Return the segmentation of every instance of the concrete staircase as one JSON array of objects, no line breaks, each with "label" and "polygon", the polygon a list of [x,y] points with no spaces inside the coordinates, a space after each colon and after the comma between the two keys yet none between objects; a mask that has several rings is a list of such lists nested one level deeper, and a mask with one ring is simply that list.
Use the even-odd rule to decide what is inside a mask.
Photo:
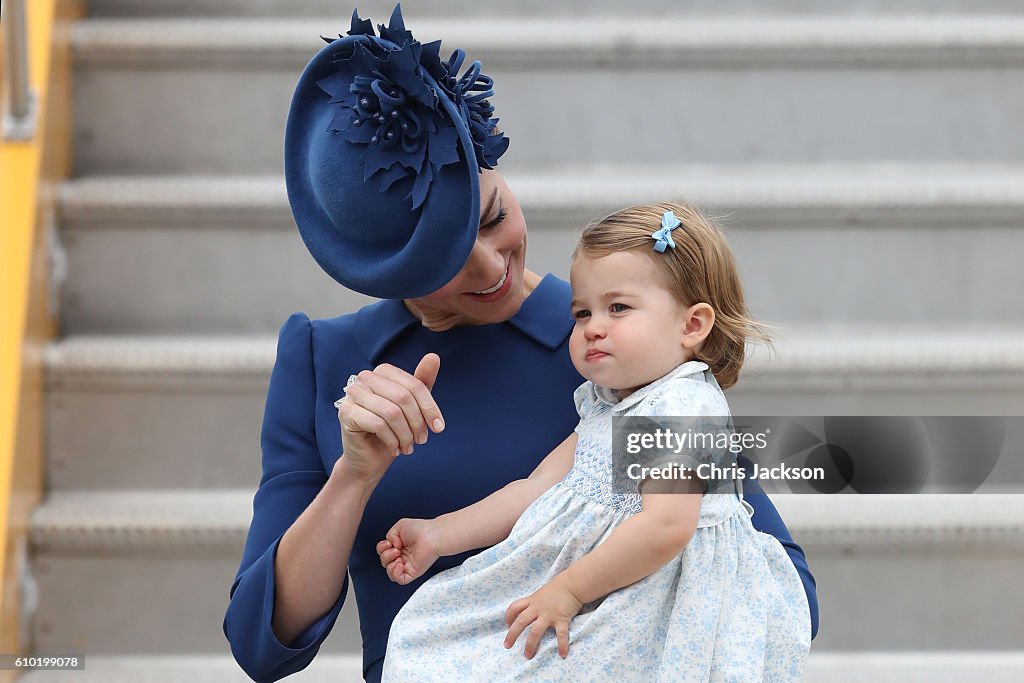
[{"label": "concrete staircase", "polygon": [[[782,0],[767,8],[755,0],[636,0],[626,16],[620,3],[431,1],[405,4],[406,21],[421,41],[439,36],[482,60],[499,87],[495,102],[513,146],[502,165],[530,224],[529,265],[565,276],[575,232],[589,220],[624,204],[684,195],[723,217],[756,315],[780,326],[779,357],[755,356],[730,398],[735,414],[1024,415],[1024,276],[1016,261],[1024,246],[1024,8],[1011,0]],[[63,337],[49,349],[49,496],[34,516],[28,597],[38,596],[31,627],[35,652],[86,652],[84,672],[33,672],[23,680],[184,681],[247,680],[230,658],[220,624],[246,532],[259,473],[259,427],[278,328],[293,310],[324,318],[353,310],[368,299],[343,290],[317,268],[292,225],[281,177],[283,125],[292,87],[323,35],[347,31],[348,9],[331,0],[286,3],[267,0],[91,0],[90,17],[74,27],[76,176],[61,189],[61,236],[70,269],[61,292]],[[1024,498],[1012,495],[774,498],[817,577],[822,619],[807,678],[822,681],[1024,681],[1024,642],[1018,578],[1024,570]],[[317,658],[297,680],[359,681],[359,640],[354,605],[348,605]],[[359,6],[375,22],[386,20],[392,6],[376,0]]]}]

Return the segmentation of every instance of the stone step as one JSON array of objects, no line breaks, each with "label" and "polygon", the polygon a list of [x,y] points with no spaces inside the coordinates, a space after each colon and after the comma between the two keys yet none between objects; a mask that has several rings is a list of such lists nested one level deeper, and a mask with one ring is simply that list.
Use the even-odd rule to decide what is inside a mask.
[{"label": "stone step", "polygon": [[[1011,649],[1018,647],[1024,632],[1015,610],[1005,608],[1024,567],[1024,496],[979,494],[935,496],[775,496],[775,501],[797,541],[803,545],[817,580],[822,618],[816,649],[847,654],[862,651]],[[250,490],[163,491],[147,493],[129,492],[52,493],[36,511],[31,522],[32,570],[39,597],[33,635],[38,652],[84,652],[90,655],[223,653],[225,645],[220,623],[248,524]],[[357,652],[359,639],[354,608],[346,607],[324,647],[324,652]]]},{"label": "stone step", "polygon": [[[579,230],[592,219],[638,201],[686,197],[719,216],[736,253],[751,309],[762,319],[784,323],[844,323],[862,320],[869,301],[872,320],[882,323],[952,324],[962,320],[1015,323],[1024,318],[1024,277],[1016,258],[1024,249],[1024,165],[867,163],[863,164],[743,164],[538,168],[506,174],[531,226],[527,263],[538,272],[568,277],[569,258]],[[281,176],[84,177],[64,185],[61,195],[62,236],[71,264],[62,299],[63,333],[273,333],[291,312],[301,309],[318,318],[354,310],[370,299],[341,288],[313,262],[293,225]]]},{"label": "stone step", "polygon": [[[84,652],[89,655],[136,654],[221,654],[228,650],[221,626],[250,518],[252,490],[174,490],[169,488],[158,491],[100,491],[87,493],[51,494],[34,514],[31,527],[32,569],[39,604],[32,624],[35,648],[41,652]],[[325,651],[357,653],[360,642],[355,604],[345,607]]]},{"label": "stone step", "polygon": [[[982,680],[988,683],[1018,683],[1024,675],[1024,652],[981,651],[941,653],[931,652],[866,652],[846,653],[820,652],[813,650],[808,661],[805,679],[806,683],[960,683],[966,680]],[[78,683],[251,683],[230,657],[211,655],[179,655],[175,656],[131,656],[119,657],[87,656],[87,670],[72,674],[60,671],[34,671],[23,674],[19,681],[26,683],[66,683],[69,675]],[[358,656],[320,653],[306,669],[287,678],[290,683],[362,683],[361,662]]]},{"label": "stone step", "polygon": [[[666,163],[692,161],[1024,160],[1024,140],[1016,132],[1024,94],[1024,16],[1010,14],[890,16],[658,16],[609,16],[577,19],[571,31],[547,18],[457,19],[425,18],[408,22],[423,41],[441,35],[449,48],[460,47],[483,62],[497,84],[496,106],[513,147],[502,164],[521,168],[558,163]],[[76,63],[75,157],[78,173],[278,172],[281,166],[281,139],[290,96],[303,65],[322,44],[318,36],[347,31],[347,17],[332,19],[90,19],[75,24],[71,34]]]},{"label": "stone step", "polygon": [[[700,16],[704,15],[849,14],[889,15],[915,12],[986,13],[1019,13],[1022,9],[1017,0],[834,0],[777,0],[767,3],[756,0],[640,0],[630,3],[629,9],[637,14]],[[89,0],[89,14],[95,17],[312,17],[338,16],[345,19],[351,8],[334,0],[304,0],[300,3],[283,3],[278,0],[177,0],[173,4],[156,0]],[[617,16],[623,14],[623,4],[610,0],[568,0],[555,4],[542,0],[518,0],[514,3],[504,2],[481,3],[470,0],[433,0],[429,2],[404,2],[403,13],[407,18],[432,17],[449,20],[461,17],[492,17],[499,20],[512,16],[536,16],[539,12],[548,17]],[[361,16],[371,18],[375,24],[386,21],[396,3],[391,0],[365,0],[357,3]]]},{"label": "stone step", "polygon": [[981,680],[992,683],[1010,683],[1020,680],[1024,674],[1024,653],[1019,651],[1003,652],[994,651],[956,652],[862,652],[840,653],[811,651],[806,672],[806,683],[958,683],[968,680]]},{"label": "stone step", "polygon": [[[226,337],[79,336],[58,341],[46,350],[48,397],[48,480],[51,490],[257,487],[260,474],[260,429],[268,380],[275,358],[276,336]],[[913,330],[857,328],[846,329],[781,328],[774,359],[759,349],[745,367],[739,384],[727,394],[735,415],[1024,415],[1024,329]]]},{"label": "stone step", "polygon": [[[929,13],[916,16],[838,16],[700,17],[650,16],[578,18],[571,33],[561,24],[533,16],[492,19],[426,19],[414,25],[412,15],[405,18],[423,43],[440,37],[494,67],[538,67],[556,63],[571,67],[642,66],[742,66],[760,68],[770,66],[949,66],[1019,64],[1024,55],[1024,17],[1007,14],[961,16]],[[348,16],[283,21],[279,18],[87,19],[77,23],[71,33],[72,42],[79,64],[172,68],[182,63],[206,66],[301,66],[320,45],[310,45],[309,36],[343,34],[349,29]],[[658,26],[657,36],[652,36],[652,26]]]}]

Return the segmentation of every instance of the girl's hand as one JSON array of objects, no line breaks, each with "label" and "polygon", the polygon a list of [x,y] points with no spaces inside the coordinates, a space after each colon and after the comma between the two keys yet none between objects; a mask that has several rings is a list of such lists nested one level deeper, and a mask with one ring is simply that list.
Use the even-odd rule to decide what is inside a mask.
[{"label": "girl's hand", "polygon": [[390,464],[400,453],[411,454],[415,445],[426,443],[429,429],[438,434],[444,427],[442,415],[430,392],[438,374],[440,359],[437,354],[429,353],[422,358],[412,375],[390,364],[379,365],[373,371],[365,370],[358,374],[356,382],[347,387],[345,398],[338,411],[344,454],[337,463],[350,474],[374,483],[380,479]]},{"label": "girl's hand", "polygon": [[402,518],[386,534],[387,538],[379,542],[376,547],[382,565],[386,570],[390,579],[395,582],[404,585],[423,575],[426,571],[440,556],[439,528],[434,520]]},{"label": "girl's hand", "polygon": [[530,625],[530,632],[526,640],[525,657],[530,660],[536,653],[542,636],[550,628],[554,627],[557,638],[559,656],[567,658],[569,645],[569,623],[581,610],[582,604],[568,588],[562,573],[530,596],[513,602],[506,611],[505,622],[510,628],[504,641],[504,648],[511,648],[526,627]]}]

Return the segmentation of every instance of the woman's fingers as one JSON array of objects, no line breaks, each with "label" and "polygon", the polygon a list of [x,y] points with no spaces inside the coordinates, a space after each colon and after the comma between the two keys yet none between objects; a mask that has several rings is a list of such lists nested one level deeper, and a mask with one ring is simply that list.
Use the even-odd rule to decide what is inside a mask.
[{"label": "woman's fingers", "polygon": [[[415,444],[425,443],[431,430],[438,432],[444,428],[444,421],[440,411],[430,392],[438,372],[440,360],[436,354],[427,354],[421,361],[414,376],[388,363],[377,366],[373,371],[365,370],[357,374],[355,382],[346,387],[346,399],[339,408],[339,419],[352,430],[376,433],[391,450],[408,454],[412,452]],[[388,429],[394,437],[393,441],[387,433]],[[366,413],[380,419],[373,420]]]},{"label": "woman's fingers", "polygon": [[440,410],[433,398],[431,392],[440,368],[440,357],[433,353],[427,353],[421,360],[414,371],[414,377],[426,391],[425,394],[418,390],[414,392],[426,421],[435,433],[440,433],[444,428],[444,420]]},{"label": "woman's fingers", "polygon": [[[401,451],[405,453],[411,453],[414,442],[413,428],[409,422],[409,417],[400,403],[402,399],[398,394],[400,390],[396,390],[393,382],[376,377],[364,381],[360,375],[360,381],[349,386],[346,398],[346,404],[350,399],[357,405],[383,419],[396,437]],[[411,398],[406,391],[408,398],[407,403],[412,404]]]},{"label": "woman's fingers", "polygon": [[372,372],[364,371],[359,374],[356,385],[369,390],[367,398],[363,405],[387,420],[402,443],[402,450],[407,454],[411,453],[415,443],[426,442],[426,425],[419,405],[413,395],[411,388],[406,385],[416,381],[398,368],[386,364],[380,366]]},{"label": "woman's fingers", "polygon": [[428,353],[423,356],[414,371],[413,376],[425,385],[428,391],[432,389],[440,368],[440,357],[435,353]]},{"label": "woman's fingers", "polygon": [[[427,354],[417,367],[415,375],[411,375],[401,369],[389,364],[382,364],[375,369],[374,374],[378,374],[383,378],[389,380],[406,391],[412,404],[402,404],[403,409],[408,413],[412,413],[416,422],[409,421],[419,438],[417,442],[422,443],[426,442],[428,425],[435,433],[443,430],[443,419],[440,410],[432,396],[431,391],[440,362],[437,354]],[[397,394],[403,398],[405,394]]]},{"label": "woman's fingers", "polygon": [[343,429],[349,432],[373,434],[388,450],[396,453],[399,452],[400,442],[395,433],[384,419],[354,401],[346,400],[339,410],[339,416]]}]

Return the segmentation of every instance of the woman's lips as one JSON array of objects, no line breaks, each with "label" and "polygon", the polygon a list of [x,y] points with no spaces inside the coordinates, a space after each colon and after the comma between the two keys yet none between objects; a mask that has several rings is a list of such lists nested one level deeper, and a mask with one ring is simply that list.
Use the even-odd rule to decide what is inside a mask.
[{"label": "woman's lips", "polygon": [[496,291],[485,294],[478,294],[471,292],[464,293],[464,296],[469,297],[475,301],[484,302],[491,302],[500,299],[506,295],[511,288],[512,278],[510,272],[510,263],[506,265],[506,270],[504,276],[504,283]]},{"label": "woman's lips", "polygon": [[604,352],[595,350],[591,350],[586,353],[585,358],[586,362],[591,362],[596,361],[608,356],[608,354]]}]

